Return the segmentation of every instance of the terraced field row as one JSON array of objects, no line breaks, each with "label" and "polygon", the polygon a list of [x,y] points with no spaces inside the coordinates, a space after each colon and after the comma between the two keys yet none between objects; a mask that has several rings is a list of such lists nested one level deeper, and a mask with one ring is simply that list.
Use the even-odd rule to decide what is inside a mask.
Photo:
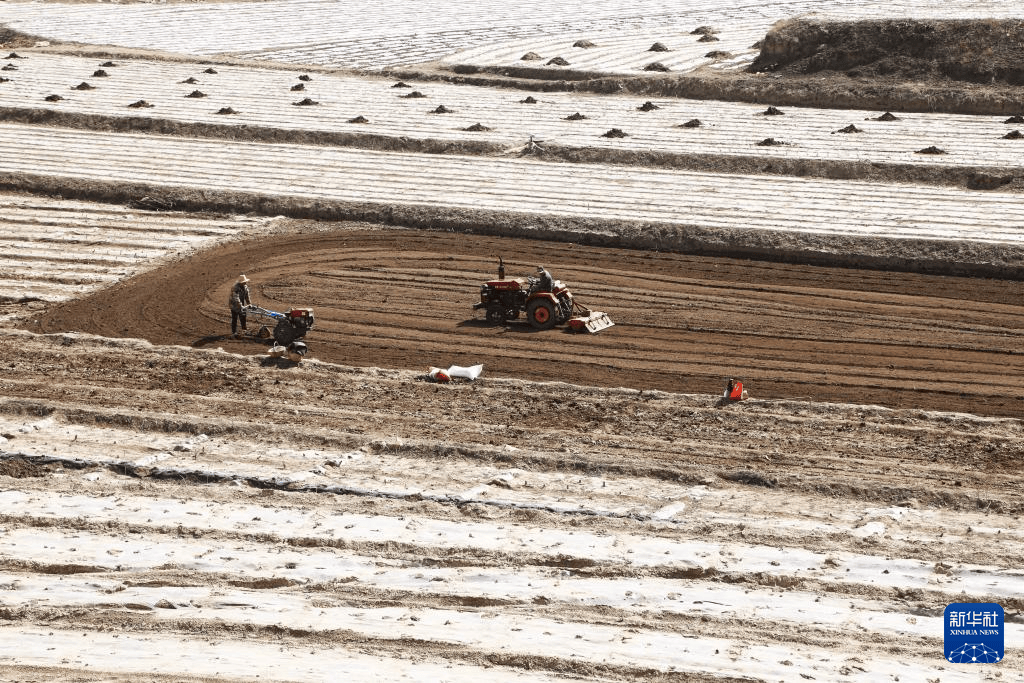
[{"label": "terraced field row", "polygon": [[42,136],[38,127],[19,125],[0,126],[0,172],[34,174],[101,183],[137,183],[380,204],[407,204],[635,221],[689,226],[907,238],[928,238],[1017,243],[1024,237],[1024,208],[1015,195],[921,187],[754,176],[721,176],[597,165],[549,164],[523,160],[401,154],[332,148],[310,148],[306,146],[258,144],[52,129]]},{"label": "terraced field row", "polygon": [[[232,66],[205,67],[197,64],[125,60],[103,67],[98,59],[24,52],[25,58],[7,61],[18,70],[7,72],[8,82],[0,84],[0,107],[51,110],[55,112],[122,117],[148,117],[180,122],[269,128],[311,132],[349,133],[464,142],[484,142],[517,150],[532,136],[546,144],[624,152],[666,152],[689,155],[716,155],[842,162],[1021,168],[1024,139],[1005,139],[1022,125],[1005,123],[1006,117],[904,113],[896,120],[875,120],[881,112],[785,108],[782,115],[766,116],[762,105],[659,98],[649,108],[637,97],[552,93],[534,94],[535,103],[525,103],[525,92],[430,83],[395,89],[392,81],[317,73],[301,82],[293,72]],[[626,132],[626,138],[603,137],[613,127]],[[938,155],[917,153],[934,145],[947,153]],[[318,106],[294,106],[307,98]],[[414,89],[425,98],[407,98]],[[699,125],[689,128],[682,125],[696,119]],[[843,133],[851,124],[858,132]],[[568,121],[578,113],[586,118]],[[141,101],[150,106],[130,107]],[[770,139],[778,144],[758,144]]]},{"label": "terraced field row", "polygon": [[[0,672],[24,676],[35,666],[90,671],[111,681],[149,673],[329,680],[334,665],[388,679],[440,675],[443,680],[663,680],[666,675],[768,679],[966,681],[1003,671],[998,665],[952,665],[941,660],[942,606],[953,600],[999,600],[1011,615],[1024,588],[1018,498],[990,468],[965,465],[1004,461],[1020,442],[1021,422],[863,407],[753,401],[736,410],[721,408],[711,397],[493,380],[437,387],[406,371],[361,370],[307,361],[297,368],[268,364],[258,358],[73,335],[40,336],[5,331],[0,346],[7,369],[0,379],[0,481],[16,482],[0,493],[0,588],[9,617],[0,646]],[[937,447],[964,468],[961,482],[935,489],[920,476],[932,468]],[[786,440],[791,461],[737,443],[737,436]],[[865,497],[860,474],[888,469],[890,486]],[[584,416],[601,424],[587,444],[562,425]],[[522,413],[524,395],[547,416],[504,427]],[[1008,645],[1024,637],[1024,627],[1012,616],[1006,628]],[[167,650],[191,652],[190,658],[164,657]],[[810,471],[821,458],[838,465]]]},{"label": "terraced field row", "polygon": [[[199,55],[231,53],[239,56],[295,63],[343,67],[376,68],[434,60],[461,49],[515,41],[517,54],[497,55],[487,47],[479,61],[498,63],[521,57],[522,39],[542,37],[537,45],[550,45],[549,35],[561,42],[648,31],[648,42],[669,40],[702,24],[714,24],[726,34],[732,30],[743,36],[767,29],[774,21],[810,12],[836,13],[848,17],[919,15],[991,17],[1012,15],[1018,9],[1009,1],[968,2],[964,0],[880,3],[875,0],[780,0],[767,4],[758,0],[725,1],[680,4],[646,0],[632,4],[628,14],[613,0],[589,4],[582,18],[577,8],[538,0],[516,3],[489,2],[457,5],[456,12],[446,0],[411,3],[389,0],[376,4],[373,12],[348,13],[340,17],[336,5],[315,0],[276,0],[272,2],[248,2],[149,4],[115,4],[3,3],[0,20],[18,30],[51,39],[146,48]],[[643,56],[639,54],[606,59],[601,66],[614,71]]]},{"label": "terraced field row", "polygon": [[200,249],[266,223],[266,219],[230,218],[208,218],[170,214],[158,216],[139,210],[80,202],[0,195],[0,302],[31,299],[54,302],[82,295],[151,267],[162,258]]}]

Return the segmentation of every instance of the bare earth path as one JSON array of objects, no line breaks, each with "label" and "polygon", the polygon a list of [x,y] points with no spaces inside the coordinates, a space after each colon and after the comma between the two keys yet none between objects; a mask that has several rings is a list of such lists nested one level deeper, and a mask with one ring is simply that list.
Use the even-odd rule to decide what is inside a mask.
[{"label": "bare earth path", "polygon": [[[1024,358],[1019,351],[1024,330],[1023,284],[1019,282],[834,269],[584,247],[577,245],[399,230],[317,232],[314,225],[304,233],[224,246],[125,282],[90,297],[61,305],[28,323],[36,332],[81,331],[109,336],[142,337],[159,344],[211,345],[242,353],[264,353],[259,342],[220,339],[227,330],[226,301],[229,284],[243,270],[254,280],[255,302],[278,310],[297,305],[314,307],[318,323],[308,339],[313,357],[346,364],[427,370],[429,366],[484,364],[487,375],[613,387],[716,393],[728,375],[744,378],[755,396],[949,410],[988,415],[1024,416]],[[609,313],[617,326],[601,334],[577,336],[559,330],[537,333],[521,321],[504,328],[485,324],[471,311],[480,281],[493,278],[497,255],[505,256],[510,273],[528,274],[542,263],[568,284],[583,304]]]}]

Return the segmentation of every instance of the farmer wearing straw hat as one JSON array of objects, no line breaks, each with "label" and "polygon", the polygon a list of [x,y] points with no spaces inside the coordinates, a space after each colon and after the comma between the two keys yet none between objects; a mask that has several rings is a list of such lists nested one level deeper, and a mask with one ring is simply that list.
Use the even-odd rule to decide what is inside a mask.
[{"label": "farmer wearing straw hat", "polygon": [[241,274],[236,281],[232,288],[229,300],[232,318],[231,323],[231,332],[233,336],[238,336],[237,329],[238,322],[241,321],[241,327],[243,334],[246,330],[246,316],[244,307],[251,305],[249,286],[246,285],[249,281],[245,274]]}]

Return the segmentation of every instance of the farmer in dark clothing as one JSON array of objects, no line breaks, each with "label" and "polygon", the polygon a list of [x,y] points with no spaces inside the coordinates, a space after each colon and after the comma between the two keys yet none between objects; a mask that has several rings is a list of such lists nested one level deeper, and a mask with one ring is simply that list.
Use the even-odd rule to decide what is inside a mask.
[{"label": "farmer in dark clothing", "polygon": [[241,323],[241,329],[243,333],[246,331],[246,316],[244,307],[251,305],[250,294],[249,288],[246,284],[250,281],[243,273],[236,281],[232,288],[229,300],[229,304],[232,316],[231,325],[231,329],[232,335],[237,336],[237,327],[239,320]]}]

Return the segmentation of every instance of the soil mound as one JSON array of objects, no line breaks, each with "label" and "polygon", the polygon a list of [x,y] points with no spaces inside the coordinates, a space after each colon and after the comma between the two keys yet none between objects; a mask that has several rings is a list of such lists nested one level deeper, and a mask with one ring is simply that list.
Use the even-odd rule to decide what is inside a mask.
[{"label": "soil mound", "polygon": [[671,50],[661,42],[654,42],[648,49],[648,51],[655,52],[667,52]]},{"label": "soil mound", "polygon": [[785,143],[769,137],[762,140],[756,143],[757,146],[783,146]]},{"label": "soil mound", "polygon": [[402,81],[398,81],[400,82],[397,82],[390,87],[394,88],[411,88],[412,86]]},{"label": "soil mound", "polygon": [[719,38],[713,35],[707,34],[701,37],[697,42],[703,42],[701,43],[712,42],[716,42],[720,40]]},{"label": "soil mound", "polygon": [[773,106],[770,106],[764,111],[760,113],[764,116],[777,116],[784,115],[783,111]]},{"label": "soil mound", "polygon": [[128,105],[127,104],[128,108],[151,108],[156,105],[149,103],[145,100],[139,100],[132,103]]},{"label": "soil mound", "polygon": [[728,51],[720,50],[712,50],[705,54],[705,58],[718,59],[725,59],[733,57],[733,53]]},{"label": "soil mound", "polygon": [[886,112],[881,115],[870,120],[880,121],[885,122],[897,121],[902,120],[890,112]]},{"label": "soil mound", "polygon": [[56,94],[50,94],[43,99],[48,102],[56,102],[65,99],[61,96]]},{"label": "soil mound", "polygon": [[643,69],[644,71],[653,72],[666,72],[670,71],[669,67],[668,67],[661,62],[656,61],[646,65]]},{"label": "soil mound", "polygon": [[543,59],[540,55],[536,53],[531,51],[523,55],[520,59],[523,61],[535,61]]},{"label": "soil mound", "polygon": [[613,128],[603,134],[602,133],[602,137],[611,138],[621,138],[628,137],[628,134],[618,128]]},{"label": "soil mound", "polygon": [[220,115],[233,115],[239,113],[231,107],[223,107],[216,112],[216,113]]},{"label": "soil mound", "polygon": [[491,131],[492,129],[479,123],[477,123],[463,129],[464,131],[477,132],[482,132]]},{"label": "soil mound", "polygon": [[521,102],[519,103],[535,104],[539,101],[532,96],[528,96],[524,99],[519,101]]},{"label": "soil mound", "polygon": [[1018,115],[1014,115],[1005,120],[1004,123],[1009,124],[1024,124],[1024,116]]},{"label": "soil mound", "polygon": [[211,67],[204,70],[203,73],[210,74],[215,74],[219,73],[213,68]]},{"label": "soil mound", "polygon": [[948,153],[943,150],[933,145],[915,152],[916,154],[937,155],[942,155]]},{"label": "soil mound", "polygon": [[833,132],[840,133],[850,134],[853,133],[862,133],[863,130],[852,124]]},{"label": "soil mound", "polygon": [[0,69],[1,70],[5,71],[9,71],[18,70],[18,67],[12,64],[8,63],[8,64],[1,68]]},{"label": "soil mound", "polygon": [[585,40],[579,40],[574,43],[572,47],[585,48],[593,48],[597,46],[592,42],[584,39]]},{"label": "soil mound", "polygon": [[362,124],[369,123],[368,119],[361,115],[348,119],[348,123],[358,124]]},{"label": "soil mound", "polygon": [[1014,130],[1001,137],[1005,139],[1019,139],[1024,138],[1024,134],[1023,134],[1018,130]]},{"label": "soil mound", "polygon": [[437,107],[430,112],[436,114],[441,114],[452,113],[455,111],[442,104]]},{"label": "soil mound", "polygon": [[72,88],[72,89],[81,91],[92,90],[96,88],[88,83],[83,81],[83,82]]},{"label": "soil mound", "polygon": [[24,57],[20,55],[19,56],[16,52],[12,52],[5,58],[10,59],[24,59]]},{"label": "soil mound", "polygon": [[195,90],[184,97],[189,98],[203,98],[208,96],[206,94],[199,90]]},{"label": "soil mound", "polygon": [[25,460],[21,458],[16,457],[0,461],[0,476],[6,476],[14,478],[18,478],[41,477],[45,475],[45,469],[39,465]]},{"label": "soil mound", "polygon": [[582,120],[586,120],[588,117],[578,112],[570,115],[564,118],[564,120],[573,121]]},{"label": "soil mound", "polygon": [[103,69],[99,69],[95,71],[94,71],[92,75],[94,77],[108,77],[108,73],[104,70]]},{"label": "soil mound", "polygon": [[690,32],[690,35],[713,35],[718,33],[718,30],[710,26],[704,25],[699,26]]},{"label": "soil mound", "polygon": [[650,101],[646,101],[641,105],[637,109],[638,111],[647,112],[660,109],[661,108]]},{"label": "soil mound", "polygon": [[680,124],[676,127],[683,128],[697,128],[702,126],[702,122],[698,119],[694,118],[682,124]]},{"label": "soil mound", "polygon": [[771,29],[762,41],[761,52],[748,69],[753,72],[776,71],[792,74],[808,74],[822,72],[846,72],[848,76],[878,78],[890,81],[959,81],[983,84],[1002,83],[1012,85],[1024,85],[1024,20],[916,20],[818,21],[801,19],[779,23]]},{"label": "soil mound", "polygon": [[308,97],[306,97],[299,101],[293,103],[293,106],[315,106],[320,104],[316,101]]},{"label": "soil mound", "polygon": [[546,62],[546,65],[564,66],[568,66],[569,62],[560,56],[557,56]]},{"label": "soil mound", "polygon": [[1012,175],[998,176],[979,172],[968,175],[967,188],[975,190],[993,190],[1012,182],[1014,178]]},{"label": "soil mound", "polygon": [[312,81],[312,78],[307,74],[303,74],[298,77],[298,80],[306,82],[308,82]]},{"label": "soil mound", "polygon": [[180,83],[185,84],[195,84],[199,82],[196,78],[192,77],[190,77],[182,81],[180,81]]},{"label": "soil mound", "polygon": [[427,97],[419,91],[414,90],[400,97],[411,99],[422,98]]},{"label": "soil mound", "polygon": [[10,82],[9,81],[11,80],[8,78],[0,77],[0,83]]},{"label": "soil mound", "polygon": [[111,61],[107,61],[102,63],[98,66],[105,68],[108,68],[117,66],[117,64]]},{"label": "soil mound", "polygon": [[290,90],[293,91],[301,91],[305,90],[305,86],[304,83],[298,83],[298,84],[291,86]]}]

